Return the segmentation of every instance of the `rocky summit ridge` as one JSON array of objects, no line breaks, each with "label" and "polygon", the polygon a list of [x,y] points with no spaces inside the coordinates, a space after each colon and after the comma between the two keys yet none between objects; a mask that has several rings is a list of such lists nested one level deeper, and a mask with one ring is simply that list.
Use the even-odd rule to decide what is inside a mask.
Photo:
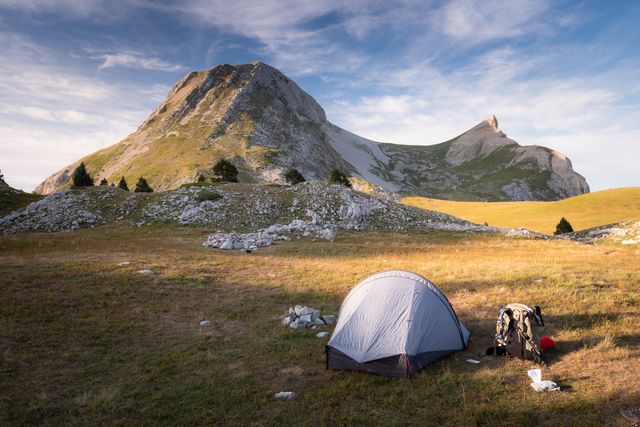
[{"label": "rocky summit ridge", "polygon": [[478,200],[553,200],[589,192],[585,178],[573,171],[571,163],[565,156],[546,147],[521,146],[498,129],[498,121],[493,115],[458,137],[441,144],[426,146],[378,143],[351,133],[329,122],[322,107],[292,80],[273,67],[258,61],[241,65],[218,65],[208,70],[189,73],[176,83],[160,106],[130,135],[121,142],[80,159],[49,177],[36,188],[36,193],[47,194],[69,187],[71,172],[82,160],[95,178],[116,182],[123,175],[130,184],[143,175],[156,190],[167,190],[192,181],[201,174],[209,175],[213,164],[220,158],[230,159],[239,168],[241,181],[262,183],[281,182],[283,171],[295,167],[308,179],[325,179],[333,168],[341,169],[389,191],[447,199]]}]

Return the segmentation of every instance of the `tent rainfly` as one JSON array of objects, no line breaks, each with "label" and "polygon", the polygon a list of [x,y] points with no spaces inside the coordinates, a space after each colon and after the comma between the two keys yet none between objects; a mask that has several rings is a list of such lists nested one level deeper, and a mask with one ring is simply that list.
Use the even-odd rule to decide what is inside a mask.
[{"label": "tent rainfly", "polygon": [[351,290],[343,302],[334,332],[326,347],[326,369],[366,371],[377,374],[406,378],[418,372],[430,363],[453,352],[466,349],[470,333],[459,321],[451,305],[444,294],[431,282],[417,274],[406,271],[394,270],[375,274],[367,278]]}]

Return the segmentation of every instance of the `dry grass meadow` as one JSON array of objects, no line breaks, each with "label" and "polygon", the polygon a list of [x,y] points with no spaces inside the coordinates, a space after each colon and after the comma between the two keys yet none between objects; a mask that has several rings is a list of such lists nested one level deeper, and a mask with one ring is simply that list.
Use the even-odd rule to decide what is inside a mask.
[{"label": "dry grass meadow", "polygon": [[500,227],[526,228],[543,233],[552,234],[561,217],[566,217],[572,225],[575,231],[579,231],[598,226],[632,220],[640,219],[640,187],[628,187],[604,190],[555,201],[499,202],[465,202],[433,199],[422,197],[404,197],[403,203],[417,207],[447,213],[475,223],[482,224],[486,222],[490,225]]},{"label": "dry grass meadow", "polygon": [[[334,243],[305,240],[286,242],[249,254],[208,249],[201,246],[207,230],[171,227],[105,227],[71,233],[0,236],[0,423],[6,425],[190,425],[573,425],[629,425],[618,409],[640,407],[640,294],[640,248],[444,233],[412,235],[343,232]],[[430,278],[446,293],[459,316],[472,333],[471,348],[436,362],[408,381],[359,373],[325,371],[324,340],[315,337],[316,330],[291,330],[278,323],[291,304],[307,304],[335,315],[347,290],[368,275],[386,269],[409,269]],[[559,341],[542,376],[560,383],[561,392],[535,394],[526,373],[531,362],[479,356],[491,342],[497,310],[510,301],[542,306],[547,325],[543,332]],[[287,389],[299,393],[292,401],[274,401],[273,393]],[[136,273],[143,267],[156,272],[151,277]],[[211,327],[199,327],[200,319],[211,319]],[[469,357],[480,358],[479,366],[464,362]]]}]

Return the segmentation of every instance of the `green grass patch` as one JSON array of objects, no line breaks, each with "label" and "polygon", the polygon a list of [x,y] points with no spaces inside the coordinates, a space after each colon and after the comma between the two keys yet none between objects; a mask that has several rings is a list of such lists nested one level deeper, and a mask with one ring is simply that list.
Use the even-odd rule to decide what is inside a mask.
[{"label": "green grass patch", "polygon": [[212,191],[203,191],[198,194],[197,198],[199,202],[208,201],[216,201],[222,199],[223,197],[222,195],[216,192]]}]

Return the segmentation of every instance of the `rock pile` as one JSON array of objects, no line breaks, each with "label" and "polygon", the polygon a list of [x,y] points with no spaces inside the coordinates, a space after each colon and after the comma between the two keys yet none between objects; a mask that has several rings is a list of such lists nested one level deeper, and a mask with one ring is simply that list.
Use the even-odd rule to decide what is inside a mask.
[{"label": "rock pile", "polygon": [[[282,209],[274,199],[273,194],[262,185],[229,187],[225,186],[197,187],[182,187],[172,191],[164,193],[157,199],[144,207],[143,214],[145,222],[175,222],[184,225],[227,227],[231,221],[235,227],[247,227],[251,228],[264,227],[270,223],[265,221],[271,217],[275,219]],[[216,195],[209,200],[206,195]]]},{"label": "rock pile", "polygon": [[209,240],[211,246],[218,247],[228,240],[227,246],[242,248],[260,247],[279,238],[295,236],[311,236],[333,241],[337,230],[384,230],[404,232],[413,231],[444,230],[467,232],[497,231],[492,228],[476,225],[448,215],[424,210],[398,203],[396,195],[381,190],[366,194],[338,185],[330,185],[323,181],[311,181],[292,186],[275,187],[256,184],[231,184],[183,187],[162,193],[145,194],[127,192],[114,187],[99,186],[81,190],[62,190],[0,220],[0,231],[7,233],[31,231],[58,231],[118,222],[141,226],[156,223],[170,223],[191,226],[211,227],[222,231],[249,230],[248,236],[236,234],[232,237],[219,235]]},{"label": "rock pile", "polygon": [[287,315],[282,319],[282,324],[294,329],[309,328],[333,324],[336,320],[336,317],[332,315],[321,316],[320,310],[305,306],[297,305],[294,307],[290,307]]},{"label": "rock pile", "polygon": [[335,225],[331,224],[328,225],[316,224],[313,218],[311,221],[295,220],[287,225],[275,224],[263,230],[259,230],[253,233],[225,233],[219,232],[208,236],[203,246],[228,250],[242,249],[247,250],[254,250],[258,248],[272,245],[276,240],[291,240],[291,236],[296,236],[297,238],[310,236],[331,241],[335,240],[336,232]]},{"label": "rock pile", "polygon": [[627,222],[602,226],[572,234],[567,237],[570,239],[585,243],[591,243],[601,239],[605,239],[619,243],[623,245],[633,245],[640,244],[640,221],[631,221]]},{"label": "rock pile", "polygon": [[95,201],[88,193],[72,194],[71,190],[63,190],[32,203],[22,210],[16,211],[0,219],[0,229],[7,233],[15,233],[33,231],[53,232],[58,231],[72,231],[84,226],[92,227],[103,223],[103,218],[95,212]]},{"label": "rock pile", "polygon": [[335,223],[337,228],[343,230],[361,230],[384,229],[404,232],[412,229],[464,231],[495,231],[495,229],[473,224],[455,217],[437,212],[427,211],[398,203],[397,195],[384,191],[380,189],[372,194],[364,194],[339,185],[329,185],[319,180],[298,185],[290,211],[299,212],[304,209],[314,212],[319,217],[318,221],[325,223]]},{"label": "rock pile", "polygon": [[505,237],[524,237],[531,238],[546,239],[550,239],[554,237],[547,235],[526,229],[527,228],[511,228],[509,229],[505,229],[503,230]]}]

